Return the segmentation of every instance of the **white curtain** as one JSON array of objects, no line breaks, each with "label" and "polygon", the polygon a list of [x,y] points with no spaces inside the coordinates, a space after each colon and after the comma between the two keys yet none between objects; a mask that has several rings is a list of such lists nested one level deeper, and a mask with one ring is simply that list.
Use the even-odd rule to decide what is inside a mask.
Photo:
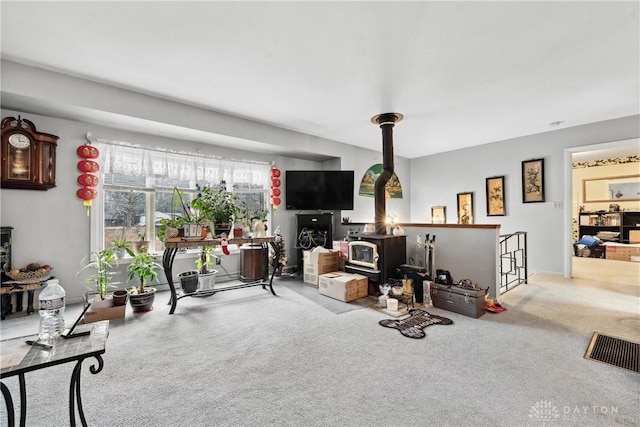
[{"label": "white curtain", "polygon": [[101,171],[106,174],[119,174],[129,176],[140,176],[196,182],[205,185],[219,185],[222,181],[226,181],[228,190],[243,188],[265,189],[269,186],[270,168],[269,163],[215,158],[195,153],[178,153],[107,143],[95,143],[100,151]]}]

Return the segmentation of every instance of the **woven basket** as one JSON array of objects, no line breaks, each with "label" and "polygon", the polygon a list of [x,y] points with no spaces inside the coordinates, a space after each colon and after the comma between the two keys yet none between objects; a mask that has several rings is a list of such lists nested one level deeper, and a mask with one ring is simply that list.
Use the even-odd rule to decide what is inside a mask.
[{"label": "woven basket", "polygon": [[51,276],[51,271],[42,269],[45,271],[39,270],[34,271],[20,272],[19,274],[15,275],[10,274],[10,272],[7,272],[7,275],[13,280],[17,282],[28,283],[35,283],[43,281],[47,279]]}]

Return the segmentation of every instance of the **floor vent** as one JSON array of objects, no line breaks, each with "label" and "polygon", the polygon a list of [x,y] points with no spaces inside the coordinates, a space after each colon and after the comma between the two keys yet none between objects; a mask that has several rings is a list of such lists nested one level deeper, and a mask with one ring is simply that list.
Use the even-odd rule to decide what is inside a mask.
[{"label": "floor vent", "polygon": [[598,361],[635,372],[640,374],[640,343],[636,343],[613,337],[600,334],[596,332],[592,337],[584,357],[590,359]]}]

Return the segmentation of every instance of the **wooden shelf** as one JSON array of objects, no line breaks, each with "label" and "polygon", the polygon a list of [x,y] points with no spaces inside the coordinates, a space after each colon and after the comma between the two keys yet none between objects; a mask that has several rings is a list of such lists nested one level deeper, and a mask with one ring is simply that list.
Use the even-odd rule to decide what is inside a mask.
[{"label": "wooden shelf", "polygon": [[[181,238],[170,238],[165,241],[165,248],[178,248],[199,247],[214,246],[221,245],[223,239],[215,238],[217,239],[193,239]],[[228,244],[235,244],[239,246],[243,244],[260,244],[274,242],[276,237],[270,236],[266,237],[235,238],[228,239]]]}]

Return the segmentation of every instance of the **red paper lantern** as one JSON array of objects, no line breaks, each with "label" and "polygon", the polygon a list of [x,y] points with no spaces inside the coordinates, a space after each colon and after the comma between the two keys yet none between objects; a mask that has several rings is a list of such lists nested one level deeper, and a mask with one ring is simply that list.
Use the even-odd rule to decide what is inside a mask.
[{"label": "red paper lantern", "polygon": [[81,172],[88,173],[93,173],[99,171],[99,164],[96,162],[92,160],[82,160],[78,162],[78,168]]},{"label": "red paper lantern", "polygon": [[274,188],[280,187],[281,183],[281,180],[277,178],[273,178],[272,181],[271,186]]},{"label": "red paper lantern", "polygon": [[272,197],[271,200],[271,204],[277,207],[278,206],[281,204],[281,199],[278,197]]},{"label": "red paper lantern", "polygon": [[77,196],[81,199],[87,201],[94,200],[97,196],[97,191],[91,188],[89,188],[85,187],[78,190],[77,191]]},{"label": "red paper lantern", "polygon": [[82,174],[77,178],[78,183],[82,186],[89,187],[93,187],[98,185],[99,183],[99,179],[97,176],[89,174]]},{"label": "red paper lantern", "polygon": [[271,177],[274,178],[279,178],[281,175],[281,171],[278,169],[274,167],[271,170]]},{"label": "red paper lantern", "polygon": [[272,188],[271,191],[271,196],[277,197],[281,195],[281,190],[278,188]]},{"label": "red paper lantern", "polygon": [[95,147],[88,144],[84,144],[86,145],[79,146],[77,149],[77,153],[79,157],[86,159],[95,159],[99,157],[99,150]]}]

